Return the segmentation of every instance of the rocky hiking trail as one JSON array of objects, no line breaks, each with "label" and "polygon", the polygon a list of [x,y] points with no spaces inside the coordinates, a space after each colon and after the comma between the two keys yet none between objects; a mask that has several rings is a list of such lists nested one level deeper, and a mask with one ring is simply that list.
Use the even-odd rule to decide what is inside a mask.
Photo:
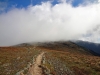
[{"label": "rocky hiking trail", "polygon": [[32,63],[29,63],[27,69],[22,70],[16,73],[16,75],[74,75],[72,71],[67,67],[68,66],[64,64],[66,63],[64,63],[54,56],[53,56],[52,52],[47,52],[43,51],[45,52],[40,52],[37,56],[33,58]]},{"label": "rocky hiking trail", "polygon": [[42,59],[45,52],[42,52],[42,53],[38,55],[35,62],[33,61],[35,63],[31,64],[30,62],[30,66],[28,71],[27,74],[23,74],[23,72],[19,74],[22,75],[43,75],[42,68],[40,67],[41,65]]}]

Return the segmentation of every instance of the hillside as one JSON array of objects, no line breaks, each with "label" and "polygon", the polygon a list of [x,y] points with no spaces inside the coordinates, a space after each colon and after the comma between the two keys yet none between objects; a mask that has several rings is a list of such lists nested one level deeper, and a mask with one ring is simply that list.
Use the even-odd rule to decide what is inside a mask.
[{"label": "hillside", "polygon": [[100,56],[100,44],[98,43],[94,43],[85,41],[81,41],[79,40],[74,42],[77,44],[78,44],[78,45],[83,47],[89,50],[90,50],[90,52],[94,54],[95,55],[96,55]]},{"label": "hillside", "polygon": [[33,67],[39,55],[43,52],[45,52],[42,59],[41,60],[42,63],[38,66],[42,69],[42,74],[40,75],[100,75],[100,57],[92,55],[92,54],[87,51],[83,50],[85,49],[71,42],[50,42],[48,43],[38,43],[34,45],[35,44],[27,46],[26,45],[26,44],[21,46],[7,47],[0,47],[0,75],[15,75],[26,74],[28,75],[30,67],[31,69],[33,64]]}]

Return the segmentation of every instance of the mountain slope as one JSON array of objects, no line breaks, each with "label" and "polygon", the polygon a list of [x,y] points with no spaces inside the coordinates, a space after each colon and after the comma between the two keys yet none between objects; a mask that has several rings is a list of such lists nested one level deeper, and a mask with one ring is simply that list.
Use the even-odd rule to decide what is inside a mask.
[{"label": "mountain slope", "polygon": [[95,55],[96,55],[100,56],[100,44],[90,42],[84,41],[77,41],[74,43],[78,44],[78,45],[83,47],[89,50],[90,50],[90,52],[94,54]]},{"label": "mountain slope", "polygon": [[[92,54],[85,50],[83,50],[85,49],[79,46],[74,43],[70,42],[54,42],[52,43],[45,43],[38,46],[40,48],[43,50],[49,51],[48,52],[47,56],[50,60],[51,58],[53,63],[56,59],[62,63],[66,63],[65,64],[68,68],[72,70],[72,72],[76,75],[100,75],[100,57],[92,55]],[[60,74],[56,74],[54,75],[58,75]],[[57,68],[57,65],[56,66]]]},{"label": "mountain slope", "polygon": [[45,52],[45,54],[43,56],[42,63],[38,67],[42,68],[43,74],[44,75],[75,75],[100,75],[100,57],[92,55],[92,54],[87,51],[83,50],[85,49],[71,42],[51,42],[47,43],[47,42],[45,43],[38,43],[34,45],[31,44],[31,46],[29,45],[26,46],[26,44],[21,46],[7,47],[0,47],[0,75],[20,75],[20,73],[27,74],[29,67],[33,67],[32,66],[31,64],[35,64],[34,63],[36,59],[36,58],[40,53]]}]

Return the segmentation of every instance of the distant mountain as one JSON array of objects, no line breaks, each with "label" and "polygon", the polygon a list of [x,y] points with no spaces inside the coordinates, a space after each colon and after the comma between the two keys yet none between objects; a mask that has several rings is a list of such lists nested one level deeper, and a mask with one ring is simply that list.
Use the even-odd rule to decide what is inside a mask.
[{"label": "distant mountain", "polygon": [[76,42],[76,44],[85,48],[89,50],[92,54],[100,56],[100,44],[98,43],[94,43],[86,41],[82,41],[78,40],[79,41],[74,41],[75,44]]},{"label": "distant mountain", "polygon": [[29,43],[23,43],[21,44],[13,45],[13,47],[22,47],[33,46]]}]

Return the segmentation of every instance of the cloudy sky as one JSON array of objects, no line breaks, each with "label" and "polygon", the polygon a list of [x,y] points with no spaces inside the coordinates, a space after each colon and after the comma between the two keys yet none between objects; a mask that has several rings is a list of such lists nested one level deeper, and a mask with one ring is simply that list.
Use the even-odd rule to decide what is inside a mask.
[{"label": "cloudy sky", "polygon": [[0,0],[0,46],[8,46],[17,44],[21,43],[30,42],[38,42],[55,41],[59,41],[76,40],[80,40],[93,42],[98,43],[100,43],[100,0]]}]

